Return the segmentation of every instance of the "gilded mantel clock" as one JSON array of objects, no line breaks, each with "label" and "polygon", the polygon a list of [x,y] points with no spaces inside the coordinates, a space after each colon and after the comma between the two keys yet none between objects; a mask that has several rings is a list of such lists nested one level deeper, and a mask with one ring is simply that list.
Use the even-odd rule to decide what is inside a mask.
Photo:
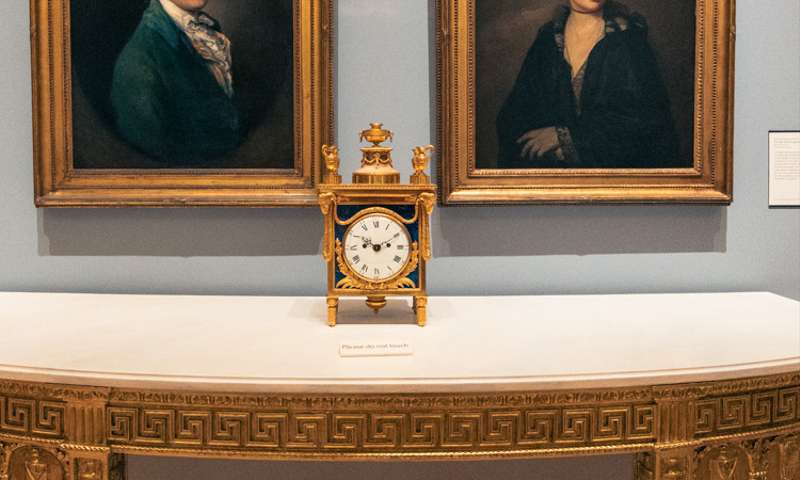
[{"label": "gilded mantel clock", "polygon": [[381,123],[373,123],[369,129],[362,132],[360,139],[372,144],[362,148],[361,168],[353,172],[353,184],[343,184],[338,171],[340,162],[338,148],[334,146],[324,146],[325,174],[319,188],[319,202],[325,218],[323,255],[328,264],[328,325],[336,326],[339,298],[347,296],[367,296],[367,305],[377,313],[387,304],[387,296],[413,296],[413,305],[418,325],[425,326],[427,298],[425,286],[425,265],[431,256],[429,220],[435,203],[435,187],[425,172],[433,146],[415,147],[412,161],[415,171],[408,184],[400,184],[400,173],[392,165],[391,148],[381,144],[393,138],[392,132],[383,129]]}]

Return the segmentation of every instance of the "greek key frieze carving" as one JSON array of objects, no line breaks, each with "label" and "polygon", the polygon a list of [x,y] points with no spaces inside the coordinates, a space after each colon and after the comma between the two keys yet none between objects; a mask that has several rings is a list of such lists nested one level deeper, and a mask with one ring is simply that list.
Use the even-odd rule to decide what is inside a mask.
[{"label": "greek key frieze carving", "polygon": [[654,440],[655,408],[650,405],[643,405],[519,410],[507,409],[492,411],[445,410],[424,412],[297,412],[239,411],[163,408],[109,407],[107,435],[111,445],[122,445],[179,448],[234,448],[306,450],[311,449],[421,450],[428,449],[497,449],[542,448],[558,446],[586,446],[619,442],[645,442]]},{"label": "greek key frieze carving", "polygon": [[737,431],[755,430],[759,428],[776,427],[800,421],[800,385],[781,389],[697,400],[695,404],[695,433],[697,437],[716,435]]},{"label": "greek key frieze carving", "polygon": [[0,433],[38,436],[52,438],[61,438],[64,434],[64,423],[65,407],[63,403],[41,400],[0,396]]},{"label": "greek key frieze carving", "polygon": [[37,444],[39,459],[55,471],[69,472],[70,480],[92,478],[98,464],[103,475],[113,466],[107,456],[115,453],[167,449],[176,454],[198,455],[198,451],[259,457],[305,455],[462,455],[551,454],[559,450],[652,450],[654,457],[641,456],[638,469],[645,478],[649,470],[659,480],[666,474],[689,480],[719,480],[730,474],[732,480],[799,480],[800,456],[800,387],[794,374],[720,383],[602,390],[473,394],[311,394],[307,395],[229,394],[101,389],[94,395],[88,388],[45,385],[39,389],[32,385],[0,382],[0,440],[0,480],[8,480],[10,464],[23,473],[25,459],[30,459],[36,471],[36,456],[21,444]]},{"label": "greek key frieze carving", "polygon": [[777,422],[800,420],[800,386],[794,386],[796,387],[780,390],[778,393],[778,397],[775,410],[774,419]]}]

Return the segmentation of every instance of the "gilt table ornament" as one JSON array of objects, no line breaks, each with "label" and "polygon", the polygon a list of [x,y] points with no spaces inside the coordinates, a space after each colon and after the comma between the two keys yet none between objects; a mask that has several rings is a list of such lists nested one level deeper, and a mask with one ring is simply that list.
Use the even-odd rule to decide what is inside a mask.
[{"label": "gilt table ornament", "polygon": [[394,134],[379,123],[372,123],[368,129],[361,132],[359,139],[372,144],[362,148],[361,167],[352,174],[352,184],[344,184],[338,171],[340,162],[338,147],[325,145],[322,149],[325,169],[319,191],[320,206],[325,217],[323,255],[328,265],[328,325],[336,326],[340,296],[366,296],[368,306],[378,313],[387,303],[386,296],[409,296],[413,298],[413,307],[418,325],[424,326],[426,322],[427,304],[425,265],[431,257],[429,222],[434,205],[436,189],[426,172],[433,146],[416,147],[413,151],[412,163],[414,171],[409,184],[400,184],[400,174],[394,167],[392,161],[392,148],[383,144],[393,139]]}]

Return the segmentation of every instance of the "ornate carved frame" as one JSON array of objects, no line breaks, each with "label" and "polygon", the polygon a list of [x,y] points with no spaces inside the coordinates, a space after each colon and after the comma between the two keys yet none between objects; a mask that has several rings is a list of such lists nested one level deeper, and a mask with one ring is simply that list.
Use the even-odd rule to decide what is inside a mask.
[{"label": "ornate carved frame", "polygon": [[561,170],[531,169],[515,170],[476,168],[475,107],[476,86],[475,81],[475,0],[435,0],[437,24],[436,28],[438,133],[440,148],[438,174],[442,203],[447,204],[578,203],[704,203],[727,204],[732,201],[733,92],[734,78],[735,0],[696,0],[696,33],[694,142],[693,167],[682,169],[567,169]]},{"label": "ornate carved frame", "polygon": [[119,478],[125,461],[115,455],[127,454],[229,458],[313,460],[419,460],[491,459],[624,453],[637,453],[636,466],[638,480],[725,480],[738,479],[795,480],[800,474],[800,371],[784,374],[718,382],[605,389],[507,392],[383,394],[246,394],[69,386],[0,380],[0,480],[30,480],[17,472],[46,465],[80,480]]},{"label": "ornate carved frame", "polygon": [[70,27],[70,0],[30,0],[33,83],[33,116],[35,203],[39,207],[130,206],[255,206],[314,205],[317,201],[315,186],[320,176],[318,157],[322,145],[331,141],[333,125],[331,21],[333,0],[294,0],[294,131],[295,159],[292,169],[192,170],[98,170],[73,168]]}]

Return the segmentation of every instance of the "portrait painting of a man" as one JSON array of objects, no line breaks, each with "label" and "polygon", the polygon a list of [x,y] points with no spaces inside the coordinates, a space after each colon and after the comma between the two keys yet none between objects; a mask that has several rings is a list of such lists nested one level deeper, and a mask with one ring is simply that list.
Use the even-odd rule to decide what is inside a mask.
[{"label": "portrait painting of a man", "polygon": [[293,139],[293,28],[291,0],[112,0],[103,2],[72,0],[73,36],[73,100],[75,167],[96,169],[115,168],[157,169],[174,168],[293,168],[294,159]]},{"label": "portrait painting of a man", "polygon": [[333,144],[334,102],[333,0],[30,0],[33,89],[34,201],[37,207],[125,207],[304,206],[318,203],[319,156],[323,145]]},{"label": "portrait painting of a man", "polygon": [[667,168],[690,166],[693,45],[693,2],[683,0],[658,7],[668,12],[655,15],[657,25],[652,29],[642,9],[655,14],[651,1],[631,0],[628,4],[613,0],[500,0],[496,2],[477,2],[477,164],[479,168],[540,169],[576,169]]},{"label": "portrait painting of a man", "polygon": [[219,22],[202,10],[209,0],[152,0],[136,30],[116,61],[111,92],[111,101],[116,125],[120,135],[132,145],[154,158],[177,165],[195,162],[200,157],[219,157],[236,149],[241,142],[243,132],[240,115],[234,100],[235,93],[232,69],[231,42],[221,29]]}]

